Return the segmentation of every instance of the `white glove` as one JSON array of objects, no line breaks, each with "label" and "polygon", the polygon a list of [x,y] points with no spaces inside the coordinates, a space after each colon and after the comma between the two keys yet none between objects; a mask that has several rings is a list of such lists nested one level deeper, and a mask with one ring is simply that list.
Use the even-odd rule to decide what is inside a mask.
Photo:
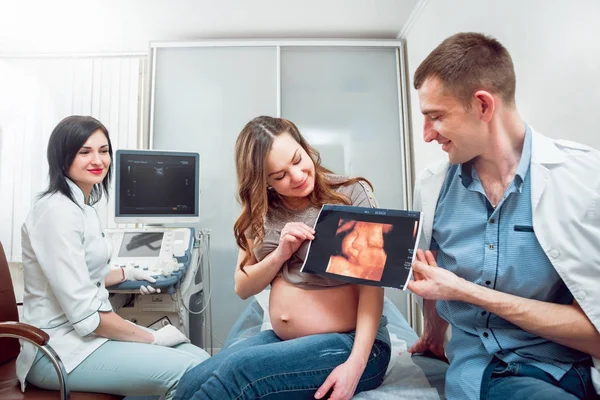
[{"label": "white glove", "polygon": [[161,346],[170,347],[183,343],[189,343],[190,341],[187,337],[171,324],[159,329],[159,330],[152,332],[154,339],[153,344]]},{"label": "white glove", "polygon": [[140,287],[140,294],[145,295],[157,293],[161,293],[161,289],[159,288],[154,288],[153,286],[147,285],[143,285],[141,286]]},{"label": "white glove", "polygon": [[[149,274],[143,270],[136,268],[124,268],[125,281],[139,281],[143,280],[147,281],[151,283],[155,283],[156,279]],[[140,288],[140,294],[144,295],[156,293],[160,293],[160,289],[156,289],[149,285],[142,285]]]}]

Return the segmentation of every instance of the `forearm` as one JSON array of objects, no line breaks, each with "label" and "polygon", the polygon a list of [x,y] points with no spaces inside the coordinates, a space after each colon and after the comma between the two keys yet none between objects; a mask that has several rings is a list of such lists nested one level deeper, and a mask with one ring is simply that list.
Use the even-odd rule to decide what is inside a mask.
[{"label": "forearm", "polygon": [[363,285],[358,285],[359,295],[357,317],[357,323],[354,344],[349,358],[357,361],[366,366],[380,323],[383,309],[384,293],[383,288]]},{"label": "forearm", "polygon": [[531,333],[555,342],[589,354],[600,359],[600,334],[576,302],[567,305],[557,304],[524,298],[504,293],[467,282],[465,289],[458,300],[464,301],[480,307],[510,322]]},{"label": "forearm", "polygon": [[243,272],[238,268],[235,273],[235,293],[244,300],[264,290],[273,280],[281,268],[285,260],[282,259],[276,251],[274,251],[259,262],[251,265],[246,265]]},{"label": "forearm", "polygon": [[94,332],[98,335],[109,339],[130,342],[151,343],[154,341],[154,337],[150,332],[146,331],[122,318],[114,312],[100,312],[100,324]]},{"label": "forearm", "polygon": [[108,274],[105,278],[105,286],[108,287],[115,285],[124,281],[124,274],[122,268],[111,268],[109,273]]},{"label": "forearm", "polygon": [[438,341],[443,342],[444,336],[448,327],[448,322],[441,318],[437,312],[436,307],[436,300],[423,299],[424,329],[423,336],[429,338],[431,342]]}]

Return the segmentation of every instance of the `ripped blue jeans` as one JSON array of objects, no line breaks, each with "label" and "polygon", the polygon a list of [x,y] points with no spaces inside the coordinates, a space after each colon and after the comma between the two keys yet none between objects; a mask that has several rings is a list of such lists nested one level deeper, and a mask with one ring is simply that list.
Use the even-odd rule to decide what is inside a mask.
[{"label": "ripped blue jeans", "polygon": [[[350,354],[354,341],[355,332],[318,334],[285,341],[278,338],[272,330],[267,330],[227,348],[185,373],[179,382],[175,397],[176,400],[222,399],[290,399],[313,399],[316,391],[324,382],[333,369],[346,361]],[[390,343],[387,328],[387,319],[383,317],[365,369],[357,387],[356,393],[376,388],[382,383],[390,358]]]}]

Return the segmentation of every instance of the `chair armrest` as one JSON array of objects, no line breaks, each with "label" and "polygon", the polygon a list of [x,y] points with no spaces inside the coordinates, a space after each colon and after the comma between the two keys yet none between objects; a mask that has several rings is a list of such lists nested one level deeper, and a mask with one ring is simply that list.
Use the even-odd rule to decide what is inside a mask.
[{"label": "chair armrest", "polygon": [[24,340],[32,344],[45,354],[52,363],[58,375],[61,400],[70,400],[70,393],[67,383],[68,376],[62,362],[56,353],[48,343],[49,339],[49,335],[40,329],[28,324],[10,321],[5,322],[0,322],[0,337],[10,337]]},{"label": "chair armrest", "polygon": [[43,346],[47,343],[49,339],[49,335],[40,329],[31,325],[18,322],[8,321],[6,322],[0,322],[0,335],[10,335],[18,338],[25,339],[36,344],[38,346]]}]

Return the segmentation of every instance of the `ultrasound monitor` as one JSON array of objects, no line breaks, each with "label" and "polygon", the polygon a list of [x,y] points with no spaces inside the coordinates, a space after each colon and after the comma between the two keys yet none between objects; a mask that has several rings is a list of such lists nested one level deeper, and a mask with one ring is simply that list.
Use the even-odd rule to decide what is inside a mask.
[{"label": "ultrasound monitor", "polygon": [[116,162],[115,221],[118,223],[163,224],[199,223],[199,153],[150,150],[116,150]]}]

